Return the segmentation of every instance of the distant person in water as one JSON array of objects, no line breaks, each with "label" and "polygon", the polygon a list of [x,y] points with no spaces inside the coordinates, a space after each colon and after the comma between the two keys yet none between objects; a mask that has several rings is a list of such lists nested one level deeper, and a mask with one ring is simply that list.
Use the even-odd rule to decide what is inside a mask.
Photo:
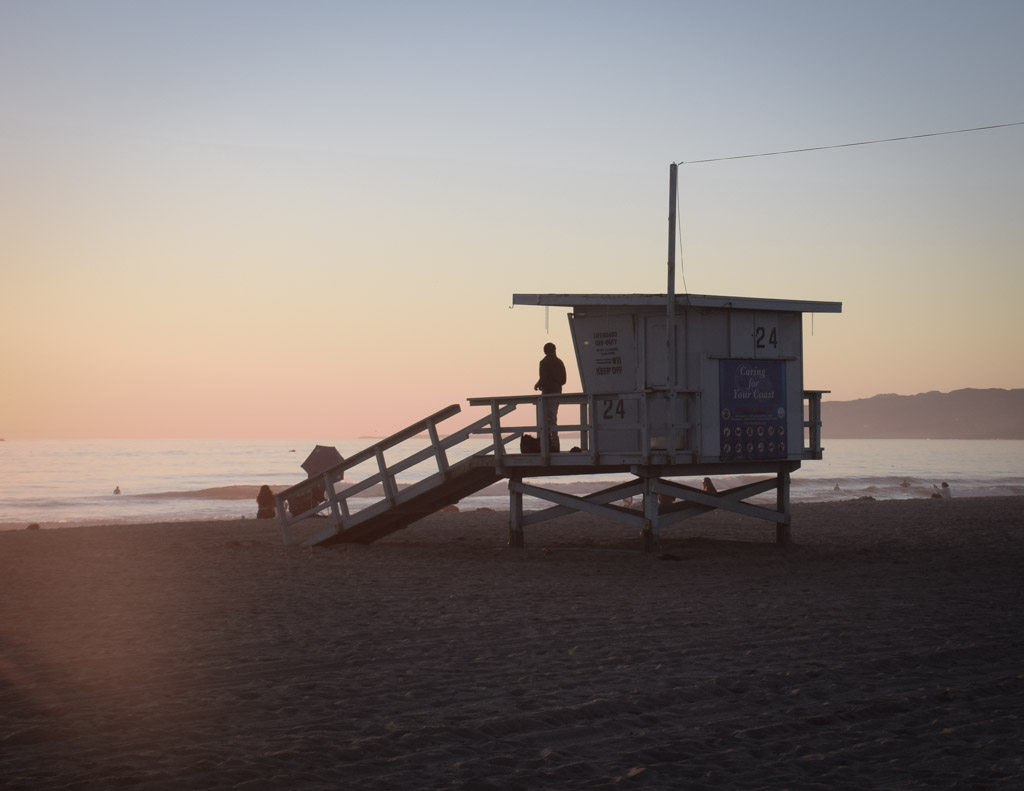
[{"label": "distant person in water", "polygon": [[256,499],[258,507],[257,519],[273,519],[276,515],[276,507],[273,493],[268,485],[263,485],[258,492]]},{"label": "distant person in water", "polygon": [[935,498],[952,499],[952,493],[948,483],[944,481],[941,485],[941,488],[933,484],[933,488],[937,491],[931,496]]},{"label": "distant person in water", "polygon": [[[544,345],[543,349],[545,356],[539,363],[539,378],[534,388],[545,395],[552,394],[561,394],[563,386],[566,382],[566,370],[564,364],[556,355],[556,345],[549,342]],[[557,431],[557,419],[558,405],[556,399],[542,399],[544,420],[549,429],[550,450],[559,451],[559,443]]]},{"label": "distant person in water", "polygon": [[114,495],[120,495],[121,493],[119,486],[116,486],[113,492]]}]

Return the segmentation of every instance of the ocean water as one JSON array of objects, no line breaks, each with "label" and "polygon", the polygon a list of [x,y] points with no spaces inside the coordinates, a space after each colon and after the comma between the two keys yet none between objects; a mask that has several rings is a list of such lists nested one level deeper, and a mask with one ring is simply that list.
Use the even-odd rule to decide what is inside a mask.
[{"label": "ocean water", "polygon": [[[0,442],[0,529],[23,528],[31,522],[52,526],[255,518],[255,494],[262,483],[284,488],[306,477],[300,466],[315,443],[305,440],[8,440]],[[793,476],[792,501],[829,501],[869,496],[878,499],[929,498],[935,485],[947,481],[956,497],[1024,495],[1024,441],[922,440],[825,440],[825,459],[807,462]],[[508,509],[508,495],[503,483],[463,500],[459,507]],[[625,480],[629,476],[592,476],[580,479],[545,479],[568,491],[582,493],[593,489],[595,482]],[[319,444],[334,445],[347,457],[372,444],[372,439],[319,440]],[[448,453],[453,462],[487,446],[487,439],[473,439]],[[413,483],[437,470],[427,463],[400,475],[399,483]],[[391,463],[426,445],[426,440],[414,440],[386,454]],[[354,469],[346,478],[356,482],[376,472],[375,461]],[[715,480],[720,490],[757,477],[722,477]],[[526,500],[525,507],[540,507],[543,503]],[[699,486],[699,479],[682,479],[684,483]]]}]

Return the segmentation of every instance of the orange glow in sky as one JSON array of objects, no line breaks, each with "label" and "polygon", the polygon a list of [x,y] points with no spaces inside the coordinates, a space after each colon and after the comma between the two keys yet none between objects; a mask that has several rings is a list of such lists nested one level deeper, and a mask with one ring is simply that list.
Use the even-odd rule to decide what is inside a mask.
[{"label": "orange glow in sky", "polygon": [[686,165],[691,160],[1024,121],[1009,104],[1024,74],[1024,4],[1001,2],[672,4],[399,2],[364,4],[139,3],[105,0],[86,4],[4,3],[0,8],[0,275],[0,437],[336,437],[387,434],[469,396],[531,394],[543,343],[554,340],[571,371],[567,392],[579,387],[565,311],[510,306],[513,293],[664,293],[668,164],[680,165],[680,292],[843,302],[843,314],[805,317],[805,383],[837,400],[968,387],[1024,388],[1019,352],[1024,240],[1024,127],[779,157]]}]

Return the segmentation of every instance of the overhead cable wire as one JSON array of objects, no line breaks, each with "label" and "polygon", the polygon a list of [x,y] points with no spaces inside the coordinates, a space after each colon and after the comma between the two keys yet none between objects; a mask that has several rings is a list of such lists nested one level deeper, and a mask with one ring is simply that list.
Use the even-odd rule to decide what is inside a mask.
[{"label": "overhead cable wire", "polygon": [[685,161],[681,161],[677,164],[695,164],[706,163],[790,154],[875,144],[973,132],[1024,125],[1024,121],[970,128],[880,139],[822,146],[731,156]]},{"label": "overhead cable wire", "polygon": [[[685,270],[685,266],[683,252],[682,223],[677,221],[676,228],[678,239],[678,244],[680,267],[680,273],[683,285],[684,294],[688,295],[689,291],[686,283]],[[676,216],[679,217],[681,213],[680,199],[678,189],[676,192]]]}]

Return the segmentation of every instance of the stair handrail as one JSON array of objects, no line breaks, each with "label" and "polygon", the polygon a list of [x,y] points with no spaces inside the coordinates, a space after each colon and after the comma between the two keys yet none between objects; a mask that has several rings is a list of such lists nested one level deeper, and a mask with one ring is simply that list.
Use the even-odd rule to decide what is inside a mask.
[{"label": "stair handrail", "polygon": [[[397,486],[395,480],[395,475],[426,460],[433,455],[437,459],[438,471],[444,479],[449,468],[446,451],[462,443],[475,434],[484,433],[484,429],[492,421],[492,416],[488,415],[461,429],[443,438],[437,437],[435,442],[436,432],[432,435],[430,445],[398,461],[382,466],[383,455],[378,456],[378,472],[337,494],[349,497],[358,491],[381,482],[387,487],[391,485],[393,494],[397,495]],[[493,444],[474,452],[474,456],[487,455],[495,449]],[[499,411],[499,418],[513,410],[513,405]],[[386,449],[381,442],[381,450]],[[427,418],[424,422],[431,420]]]},{"label": "stair handrail", "polygon": [[[289,526],[330,507],[334,526],[339,531],[345,519],[349,517],[348,499],[379,483],[383,487],[385,499],[393,505],[397,502],[399,492],[395,475],[434,456],[442,479],[447,477],[449,470],[447,450],[460,444],[473,435],[481,433],[492,421],[494,415],[489,415],[441,439],[437,431],[437,424],[459,413],[462,407],[454,403],[364,449],[316,475],[274,494],[284,543],[289,544],[287,532]],[[290,498],[319,486],[323,486],[326,499],[303,512],[289,516],[283,504]],[[398,461],[388,464],[383,452],[424,432],[428,433],[430,444]],[[342,472],[371,459],[376,459],[378,468],[377,472],[340,490],[335,491],[335,481],[340,481]],[[487,455],[497,448],[494,444],[474,452],[474,456]],[[514,410],[516,405],[507,405],[499,410],[497,419]],[[504,440],[498,448],[515,438],[516,434]]]},{"label": "stair handrail", "polygon": [[[310,477],[275,494],[275,503],[284,539],[287,544],[286,532],[289,522],[296,522],[331,506],[337,526],[342,516],[333,505],[338,499],[338,493],[334,489],[335,480],[340,481],[345,471],[373,458],[377,458],[380,465],[383,450],[393,447],[427,430],[428,424],[434,425],[461,412],[461,405],[453,404],[432,414],[427,417],[408,426],[325,470],[319,475]],[[323,485],[327,499],[304,512],[295,515],[289,520],[284,503],[296,495],[309,491]],[[385,479],[379,473],[371,477],[372,482],[363,481],[345,488],[346,498]]]}]

